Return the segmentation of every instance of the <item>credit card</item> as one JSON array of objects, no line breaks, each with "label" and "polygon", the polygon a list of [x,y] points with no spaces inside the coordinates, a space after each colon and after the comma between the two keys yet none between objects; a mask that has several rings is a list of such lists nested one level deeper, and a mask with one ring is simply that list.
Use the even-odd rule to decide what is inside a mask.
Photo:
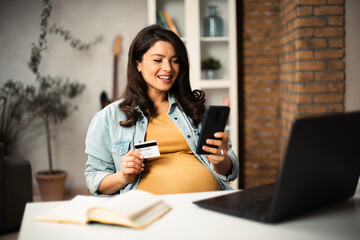
[{"label": "credit card", "polygon": [[153,141],[141,142],[143,143],[138,143],[134,145],[135,149],[139,149],[144,157],[145,158],[149,158],[156,157],[160,156],[160,154],[158,146],[156,140],[151,140]]}]

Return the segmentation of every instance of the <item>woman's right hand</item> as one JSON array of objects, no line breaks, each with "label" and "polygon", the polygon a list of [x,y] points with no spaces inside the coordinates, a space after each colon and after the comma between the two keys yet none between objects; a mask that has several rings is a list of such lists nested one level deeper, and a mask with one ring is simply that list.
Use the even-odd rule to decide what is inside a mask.
[{"label": "woman's right hand", "polygon": [[126,154],[125,154],[122,160],[121,165],[121,171],[111,174],[107,175],[100,183],[98,191],[103,194],[112,194],[116,192],[125,187],[128,183],[133,182],[138,174],[144,170],[143,156],[139,150],[131,150]]},{"label": "woman's right hand", "polygon": [[123,158],[121,164],[121,169],[123,169],[117,173],[121,173],[125,183],[127,184],[133,181],[134,181],[135,177],[142,171],[144,170],[144,166],[143,159],[144,157],[139,150],[130,150]]}]

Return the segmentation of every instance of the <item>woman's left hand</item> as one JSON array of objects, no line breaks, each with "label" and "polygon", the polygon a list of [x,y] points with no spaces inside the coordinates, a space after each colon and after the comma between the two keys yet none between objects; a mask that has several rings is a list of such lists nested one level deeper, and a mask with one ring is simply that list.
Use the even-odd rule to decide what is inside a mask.
[{"label": "woman's left hand", "polygon": [[231,171],[232,165],[231,161],[227,153],[229,149],[228,142],[229,138],[228,133],[222,132],[218,132],[214,134],[214,138],[218,138],[220,139],[208,139],[206,140],[206,144],[214,146],[216,146],[219,148],[210,147],[205,145],[201,148],[205,151],[211,153],[206,155],[205,155],[213,165],[216,172],[223,175],[226,175]]}]

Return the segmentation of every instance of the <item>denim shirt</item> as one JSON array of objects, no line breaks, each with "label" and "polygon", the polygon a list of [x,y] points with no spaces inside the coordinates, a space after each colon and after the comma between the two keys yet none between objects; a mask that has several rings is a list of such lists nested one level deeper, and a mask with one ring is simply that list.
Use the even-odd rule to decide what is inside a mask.
[{"label": "denim shirt", "polygon": [[[118,100],[96,113],[91,122],[87,132],[85,153],[88,155],[85,172],[86,182],[87,187],[93,195],[102,195],[97,191],[102,180],[108,175],[121,170],[121,161],[125,154],[134,148],[134,144],[144,142],[148,121],[146,117],[142,114],[134,126],[128,127],[123,127],[119,125],[120,121],[126,120],[126,116],[119,108],[119,103],[123,100]],[[222,190],[227,190],[232,188],[225,182],[236,180],[239,172],[239,165],[236,154],[231,148],[231,141],[229,140],[229,149],[227,153],[232,163],[232,171],[226,176],[216,173],[210,161],[203,155],[195,154],[195,151],[201,127],[195,128],[192,123],[192,120],[182,111],[180,106],[175,102],[175,98],[169,93],[169,106],[168,116],[176,125],[182,133],[190,148],[195,155],[210,171],[218,181]],[[128,184],[117,193],[122,193],[137,188],[139,182],[141,177],[141,173],[137,175],[134,181]]]}]

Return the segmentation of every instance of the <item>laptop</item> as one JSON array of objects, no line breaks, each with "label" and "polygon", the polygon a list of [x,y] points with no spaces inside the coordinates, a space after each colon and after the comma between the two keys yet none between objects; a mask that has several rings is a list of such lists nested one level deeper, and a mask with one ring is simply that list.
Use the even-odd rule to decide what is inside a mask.
[{"label": "laptop", "polygon": [[281,168],[276,182],[217,197],[207,199],[194,202],[198,206],[208,209],[256,221],[268,223],[274,223],[284,221],[318,208],[352,197],[355,193],[359,179],[360,169],[360,112],[347,112],[349,113],[334,114],[312,117],[301,118],[294,120],[287,147],[285,152],[283,164]]}]

